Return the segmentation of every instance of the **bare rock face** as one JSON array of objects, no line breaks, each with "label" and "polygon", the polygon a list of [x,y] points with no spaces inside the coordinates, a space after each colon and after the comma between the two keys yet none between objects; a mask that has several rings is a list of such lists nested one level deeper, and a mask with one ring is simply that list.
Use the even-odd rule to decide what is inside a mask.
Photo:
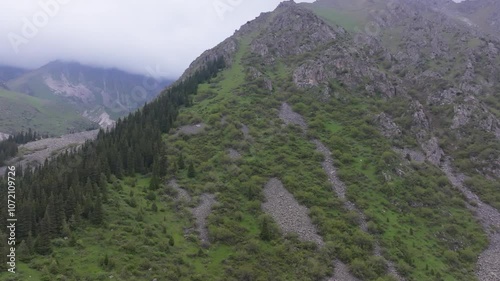
[{"label": "bare rock face", "polygon": [[7,139],[11,136],[10,135],[5,133],[0,132],[0,141]]},{"label": "bare rock face", "polygon": [[440,148],[438,139],[436,137],[432,137],[431,139],[426,142],[422,143],[421,146],[423,150],[426,155],[428,160],[432,163],[437,166],[439,165],[444,154],[443,150]]},{"label": "bare rock face", "polygon": [[489,53],[494,56],[498,55],[499,53],[499,49],[494,45],[496,44],[494,44],[490,42],[489,44],[488,42]]},{"label": "bare rock face", "polygon": [[[261,57],[265,57],[270,53],[269,51],[269,47],[265,44],[262,42],[257,42],[259,41],[252,43],[251,48],[252,52],[261,56]],[[274,61],[274,59],[271,60]]]},{"label": "bare rock face", "polygon": [[102,108],[98,108],[97,110],[88,110],[84,111],[83,116],[84,117],[100,125],[101,128],[105,129],[114,127],[116,123],[116,121],[112,120],[110,115]]},{"label": "bare rock face", "polygon": [[454,106],[454,109],[455,115],[453,119],[452,129],[456,129],[461,127],[465,125],[469,122],[475,108],[471,105],[463,104],[459,104]]},{"label": "bare rock face", "polygon": [[428,105],[444,105],[453,104],[455,101],[462,93],[460,90],[454,88],[450,88],[443,91],[439,93],[429,95],[427,102]]},{"label": "bare rock face", "polygon": [[322,64],[314,61],[310,61],[303,64],[296,69],[293,74],[293,80],[296,85],[300,87],[305,87],[318,86],[320,82],[326,80],[325,70]]},{"label": "bare rock face", "polygon": [[428,141],[431,136],[431,132],[430,123],[423,106],[419,101],[413,100],[410,105],[410,109],[408,113],[412,115],[412,121],[411,130],[415,135],[417,142],[421,145],[422,149],[428,157],[432,155],[433,160],[439,160],[437,156],[437,142],[433,141]]},{"label": "bare rock face", "polygon": [[453,122],[451,128],[454,129],[458,129],[462,127],[471,123],[477,124],[481,129],[485,131],[493,134],[500,139],[500,122],[497,117],[493,114],[473,96],[467,96],[462,103],[459,103],[454,106],[454,115]]},{"label": "bare rock face", "polygon": [[401,156],[405,158],[410,158],[407,160],[412,161],[414,161],[420,163],[425,162],[426,158],[426,155],[419,151],[407,148],[399,149],[401,148],[393,148],[393,150]]},{"label": "bare rock face", "polygon": [[270,79],[266,77],[265,79],[264,77],[264,85],[265,89],[269,90],[267,91],[272,91],[274,89],[273,84],[271,80],[272,79]]},{"label": "bare rock face", "polygon": [[272,91],[273,89],[273,84],[272,80],[267,77],[257,69],[254,67],[249,67],[248,70],[248,75],[251,80],[256,80],[261,79],[261,86],[269,91]]},{"label": "bare rock face", "polygon": [[487,118],[480,122],[481,127],[487,131],[491,132],[495,135],[497,139],[500,139],[500,121],[494,115],[490,114],[486,117]]},{"label": "bare rock face", "polygon": [[84,85],[80,83],[74,84],[68,81],[67,77],[63,74],[57,80],[50,76],[44,77],[45,81],[44,81],[47,86],[57,95],[65,97],[77,99],[81,101],[86,104],[93,102],[95,99],[94,93]]},{"label": "bare rock face", "polygon": [[252,66],[248,68],[248,75],[249,75],[251,79],[256,79],[262,77],[263,75],[258,69]]},{"label": "bare rock face", "polygon": [[430,127],[428,118],[424,111],[424,107],[421,103],[417,101],[413,101],[411,105],[411,108],[413,112],[413,121],[412,128],[416,131],[422,130],[427,131],[429,131]]},{"label": "bare rock face", "polygon": [[401,136],[402,132],[398,125],[396,124],[390,116],[383,112],[375,117],[375,122],[378,124],[381,131],[383,135],[389,138],[392,138]]},{"label": "bare rock face", "polygon": [[[351,47],[357,42],[341,27],[329,25],[309,10],[291,2],[278,6],[274,17],[270,18],[262,33],[251,42],[250,50],[259,57],[264,64],[272,64],[278,59],[299,58],[293,64],[294,70],[292,76],[294,84],[299,87],[303,88],[328,86],[331,81],[335,80],[350,90],[359,92],[361,86],[368,95],[381,95],[385,97],[392,97],[400,93],[405,93],[404,89],[398,85],[397,78],[388,75],[383,71],[373,65],[371,56],[375,53],[384,54],[384,50],[378,45],[371,45],[366,51]],[[317,54],[306,57],[300,59],[300,55]],[[394,60],[392,56],[388,55],[388,60]],[[270,88],[268,82],[266,87]]]},{"label": "bare rock face", "polygon": [[[314,50],[323,45],[336,39],[346,31],[341,28],[334,29],[320,19],[310,11],[299,6],[291,2],[284,2],[278,6],[274,16],[267,26],[266,32],[251,43],[251,51],[263,57],[270,56],[281,58],[294,55],[303,54]],[[265,61],[271,62],[275,60],[269,58]]]}]

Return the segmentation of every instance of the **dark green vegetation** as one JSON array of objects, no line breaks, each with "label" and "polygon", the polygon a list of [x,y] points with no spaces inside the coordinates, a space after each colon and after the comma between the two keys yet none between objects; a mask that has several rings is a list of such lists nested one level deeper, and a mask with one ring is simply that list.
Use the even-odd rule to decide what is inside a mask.
[{"label": "dark green vegetation", "polygon": [[16,143],[11,139],[7,139],[9,140],[0,141],[0,166],[4,166],[5,164],[5,160],[6,160],[16,155],[18,151],[18,147]]},{"label": "dark green vegetation", "polygon": [[66,104],[59,102],[51,101],[34,97],[19,93],[4,90],[0,88],[0,131],[6,133],[19,133],[23,131],[27,131],[31,128],[36,128],[37,131],[43,134],[56,135],[62,135],[77,131],[83,131],[97,128],[97,125],[90,121],[79,115],[75,108]]},{"label": "dark green vegetation", "polygon": [[[42,280],[108,280],[111,276],[118,280],[301,280],[325,280],[333,274],[333,261],[338,259],[349,265],[351,273],[363,280],[389,281],[395,279],[388,273],[386,260],[390,260],[407,280],[454,281],[476,280],[474,272],[478,255],[487,247],[486,235],[465,203],[465,198],[454,188],[441,170],[429,162],[419,162],[394,152],[393,147],[418,148],[415,131],[415,116],[411,108],[413,101],[427,102],[421,95],[427,88],[415,85],[406,96],[389,97],[378,90],[371,94],[362,82],[356,81],[356,71],[338,69],[338,77],[326,82],[326,89],[312,86],[298,87],[294,79],[294,73],[303,62],[319,58],[328,46],[307,45],[312,51],[273,57],[273,63],[269,63],[253,51],[251,44],[267,34],[257,32],[238,32],[235,53],[210,53],[201,59],[203,66],[167,90],[156,100],[121,121],[109,132],[101,132],[96,142],[88,143],[74,154],[65,154],[34,172],[26,172],[19,184],[18,198],[19,220],[25,222],[18,231],[20,263],[18,276],[13,278],[2,272],[0,280],[29,280],[27,275]],[[299,240],[295,234],[283,235],[272,218],[261,210],[264,184],[271,178],[279,178],[296,199],[310,210],[310,215],[325,243],[323,247]],[[433,105],[432,123],[446,153],[458,159],[455,164],[472,175],[476,167],[498,150],[492,134],[466,127],[460,130],[472,130],[465,137],[456,139],[448,130],[452,105]],[[332,152],[339,175],[348,188],[347,196],[367,217],[368,234],[360,231],[358,214],[347,210],[334,193],[322,168],[323,157],[315,148],[312,139],[320,139]],[[202,243],[195,231],[195,220],[188,209],[199,205],[201,196],[206,193],[215,194],[217,202],[208,218],[209,244]],[[296,126],[285,126],[278,116],[282,102],[287,102],[306,119],[309,128],[306,135]],[[482,177],[472,176],[467,182],[474,190],[495,202],[498,186]],[[384,137],[374,117],[383,112],[389,114],[401,129],[400,137]],[[192,198],[192,202],[176,201],[177,190],[165,184],[174,177]],[[288,9],[291,14],[264,15],[258,24],[276,27],[270,23],[276,18],[297,19]],[[206,123],[200,134],[176,133],[177,127]],[[390,60],[384,61],[377,52],[373,56],[385,75],[390,75]],[[359,84],[355,91],[342,81],[346,76]],[[348,36],[338,36],[335,46],[351,43]],[[373,256],[376,243],[382,247],[382,257]],[[228,149],[238,150],[242,158],[231,158]],[[294,10],[304,18],[313,17],[302,10]],[[276,31],[272,36],[279,39],[282,34]],[[438,81],[430,88],[443,86]],[[365,66],[364,71],[371,73],[372,69]],[[242,131],[249,128],[249,137]]]}]

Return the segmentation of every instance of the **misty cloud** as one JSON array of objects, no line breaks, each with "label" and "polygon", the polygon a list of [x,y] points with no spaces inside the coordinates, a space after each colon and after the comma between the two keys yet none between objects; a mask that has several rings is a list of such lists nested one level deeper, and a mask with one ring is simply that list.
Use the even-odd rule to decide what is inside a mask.
[{"label": "misty cloud", "polygon": [[[205,50],[214,46],[229,36],[244,23],[255,18],[262,12],[273,10],[281,0],[106,0],[9,0],[0,2],[0,64],[29,68],[35,68],[56,59],[75,60],[85,64],[106,67],[115,67],[137,73],[147,73],[147,68],[157,70],[159,76],[178,77],[190,63]],[[299,2],[314,2],[311,0]]]}]

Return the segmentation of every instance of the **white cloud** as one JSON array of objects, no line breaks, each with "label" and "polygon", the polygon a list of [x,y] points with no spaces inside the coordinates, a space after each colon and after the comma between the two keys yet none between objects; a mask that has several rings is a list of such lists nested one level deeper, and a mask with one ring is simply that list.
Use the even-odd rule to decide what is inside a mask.
[{"label": "white cloud", "polygon": [[[281,0],[95,0],[1,0],[0,5],[0,64],[4,64],[30,68],[35,68],[55,59],[76,60],[88,64],[109,67],[115,67],[134,72],[145,72],[147,67],[159,67],[173,77],[180,75],[190,62],[205,50],[214,46],[229,36],[244,23],[255,18],[262,12],[273,10]],[[15,41],[16,51],[11,41]],[[314,2],[310,0],[298,2]]]}]

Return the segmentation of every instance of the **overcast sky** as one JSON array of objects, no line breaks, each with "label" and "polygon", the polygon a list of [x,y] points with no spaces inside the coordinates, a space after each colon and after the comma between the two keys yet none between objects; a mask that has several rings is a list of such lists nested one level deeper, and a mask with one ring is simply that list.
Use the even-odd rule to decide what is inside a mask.
[{"label": "overcast sky", "polygon": [[[180,75],[190,63],[205,50],[211,48],[234,33],[240,26],[256,17],[262,12],[273,10],[281,0],[51,0],[0,0],[0,64],[29,68],[37,68],[53,60],[75,60],[85,64],[108,67],[115,67],[132,72],[146,72],[147,68],[157,69],[158,74],[174,78]],[[311,0],[295,2],[314,2]]]},{"label": "overcast sky", "polygon": [[[0,0],[0,65],[8,65],[26,68],[36,68],[56,59],[77,61],[86,64],[105,67],[114,67],[137,73],[148,73],[147,69],[155,69],[155,76],[178,77],[196,57],[204,51],[213,47],[229,36],[244,23],[255,18],[262,12],[273,10],[282,0]],[[314,2],[314,0],[296,0],[296,2]]]}]

